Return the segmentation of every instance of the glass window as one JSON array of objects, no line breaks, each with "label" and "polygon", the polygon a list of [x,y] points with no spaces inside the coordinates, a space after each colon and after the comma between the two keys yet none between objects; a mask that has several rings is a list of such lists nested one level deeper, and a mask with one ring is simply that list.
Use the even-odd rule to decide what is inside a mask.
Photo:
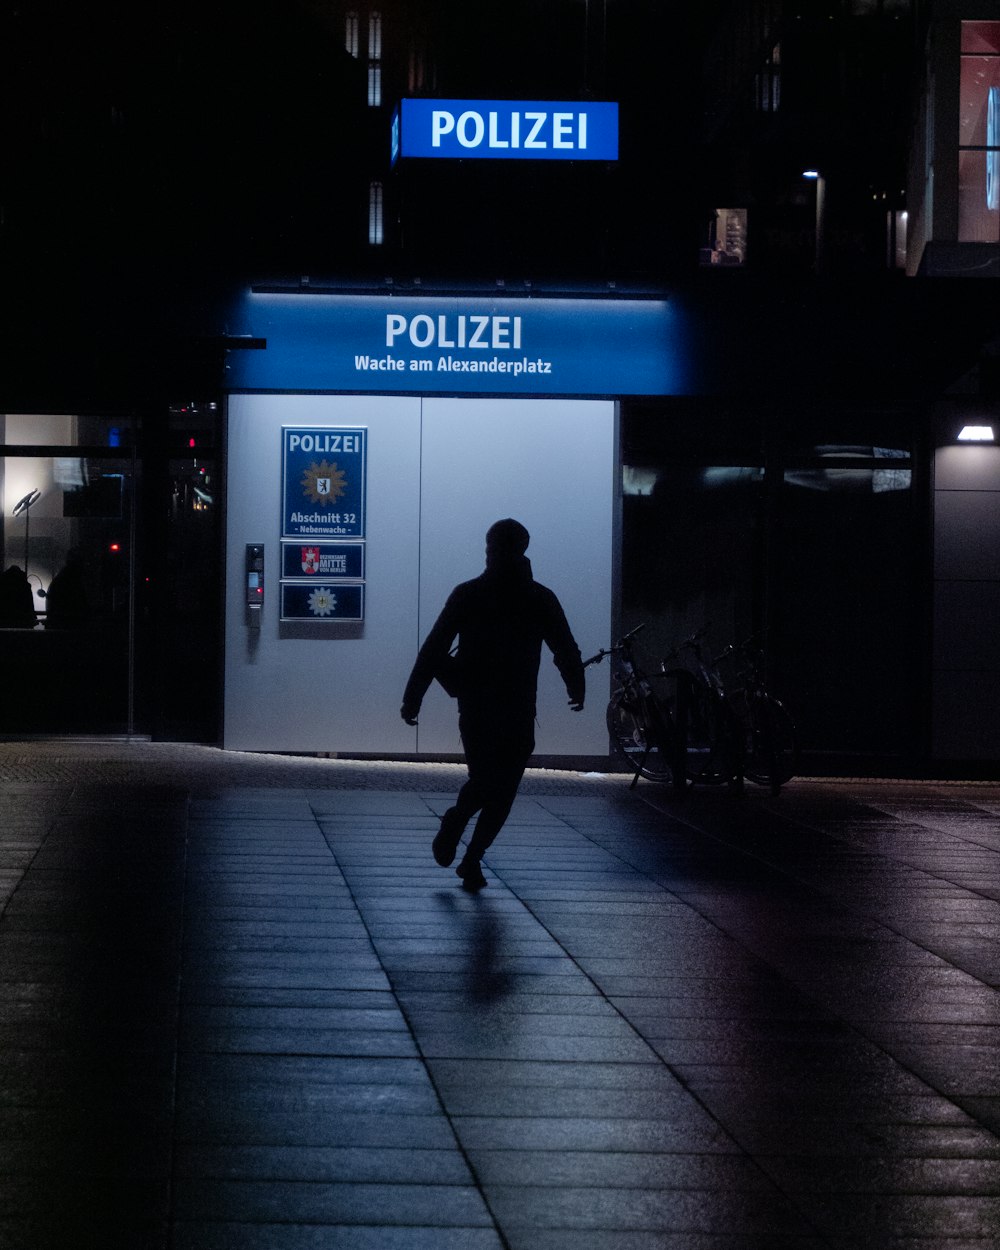
[{"label": "glass window", "polygon": [[760,509],[763,498],[763,467],[721,462],[697,464],[663,461],[658,464],[623,464],[622,628],[629,629],[643,621],[648,626],[641,638],[642,654],[654,662],[695,631],[710,625],[708,645],[718,651],[756,631],[755,596],[758,590]]},{"label": "glass window", "polygon": [[126,417],[60,413],[0,414],[0,574],[5,578],[0,599],[0,689],[24,689],[25,698],[0,700],[0,733],[154,733],[171,739],[213,741],[216,736],[219,523],[214,473],[219,415],[216,403],[181,401],[151,423],[139,459],[139,423]]},{"label": "glass window", "polygon": [[961,50],[962,54],[973,53],[1000,54],[1000,22],[992,21],[963,21],[961,25]]},{"label": "glass window", "polygon": [[815,464],[785,472],[773,545],[774,561],[770,601],[779,684],[793,703],[802,748],[812,751],[891,755],[908,755],[917,748],[919,694],[912,675],[919,670],[918,632],[911,609],[919,589],[919,547],[909,461],[892,455],[871,457],[885,467],[851,466],[849,459],[821,455]]},{"label": "glass window", "polygon": [[133,442],[133,426],[130,418],[119,416],[66,414],[0,414],[0,443],[15,446],[27,445],[38,446],[87,446],[97,448],[114,448],[131,446]]},{"label": "glass window", "polygon": [[777,112],[780,106],[781,88],[781,53],[780,44],[776,44],[771,50],[764,65],[757,75],[755,85],[756,105],[757,111],[771,113]]},{"label": "glass window", "polygon": [[704,266],[741,266],[746,263],[747,241],[747,210],[743,208],[717,208],[709,224],[708,237],[700,255],[700,263]]},{"label": "glass window", "polygon": [[[1000,238],[1000,215],[995,207],[991,208],[987,185],[992,153],[965,150],[959,153],[959,241],[997,242]],[[994,185],[994,180],[990,180],[990,191]]]},{"label": "glass window", "polygon": [[886,216],[886,250],[887,268],[905,270],[907,258],[907,242],[908,214],[906,210],[897,210],[889,209]]},{"label": "glass window", "polygon": [[153,576],[142,579],[139,594],[142,611],[139,641],[146,655],[156,660],[141,667],[140,707],[146,707],[156,736],[182,741],[205,741],[206,717],[213,716],[212,693],[219,685],[219,650],[215,632],[220,615],[218,552],[220,524],[214,456],[198,454],[168,459],[165,466],[168,494],[157,514],[166,542],[164,559],[146,564]]},{"label": "glass window", "polygon": [[377,246],[382,244],[384,240],[383,195],[383,186],[381,182],[371,182],[369,190],[369,244]]},{"label": "glass window", "polygon": [[959,191],[959,241],[1000,242],[1000,22],[963,22],[960,84],[958,177]]},{"label": "glass window", "polygon": [[379,107],[382,102],[382,18],[380,12],[374,11],[370,14],[368,28],[368,103],[370,107]]},{"label": "glass window", "polygon": [[909,490],[912,484],[909,450],[904,449],[839,444],[816,447],[815,460],[800,467],[786,471],[785,478],[787,485],[809,490],[830,493],[856,492],[877,494],[895,490]]},{"label": "glass window", "polygon": [[[772,687],[793,709],[803,748],[817,756],[845,753],[913,756],[922,730],[919,672],[923,625],[912,607],[921,585],[923,549],[911,413],[889,409],[835,411],[818,404],[777,416],[735,404],[670,401],[660,407],[625,401],[622,412],[622,629],[646,622],[639,654],[653,662],[693,630],[709,624],[708,646],[714,654],[754,633],[764,638]],[[731,455],[742,438],[744,455]]]},{"label": "glass window", "polygon": [[962,146],[995,146],[999,143],[995,129],[997,118],[993,117],[994,131],[991,139],[990,132],[991,93],[1000,85],[1000,56],[971,56],[963,55],[961,59],[959,141]]},{"label": "glass window", "polygon": [[371,108],[380,106],[382,101],[382,74],[381,65],[370,61],[368,69],[368,104]]},{"label": "glass window", "polygon": [[3,548],[3,570],[0,576],[0,680],[5,690],[24,690],[24,698],[5,700],[0,707],[0,732],[132,732],[132,601],[135,533],[132,518],[134,467],[130,459],[88,454],[81,446],[75,455],[44,455],[48,448],[25,448],[24,454],[12,454],[11,444],[0,461],[0,538]]},{"label": "glass window", "polygon": [[168,427],[171,446],[202,451],[215,446],[218,418],[218,405],[214,402],[187,402],[168,405]]},{"label": "glass window", "polygon": [[421,43],[415,43],[409,48],[408,61],[408,88],[411,93],[424,91],[428,84],[428,57],[426,47]]},{"label": "glass window", "polygon": [[347,12],[345,19],[345,46],[348,53],[356,59],[359,54],[359,20],[357,12]]}]

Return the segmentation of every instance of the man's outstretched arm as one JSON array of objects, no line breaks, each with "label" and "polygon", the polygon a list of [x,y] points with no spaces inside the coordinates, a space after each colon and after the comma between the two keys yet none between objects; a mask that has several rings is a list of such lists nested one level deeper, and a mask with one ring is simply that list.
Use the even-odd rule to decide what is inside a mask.
[{"label": "man's outstretched arm", "polygon": [[420,649],[404,691],[400,714],[407,724],[416,725],[422,701],[437,670],[450,652],[458,631],[458,617],[456,593],[452,592],[443,609]]},{"label": "man's outstretched arm", "polygon": [[563,610],[557,599],[553,594],[549,607],[545,640],[553,655],[553,660],[565,684],[571,709],[575,711],[582,711],[585,700],[585,673],[580,650],[573,636]]}]

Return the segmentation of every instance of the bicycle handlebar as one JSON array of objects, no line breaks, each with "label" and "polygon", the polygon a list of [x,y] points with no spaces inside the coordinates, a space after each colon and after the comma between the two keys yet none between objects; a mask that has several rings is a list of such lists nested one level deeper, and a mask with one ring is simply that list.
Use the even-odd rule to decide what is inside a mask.
[{"label": "bicycle handlebar", "polygon": [[661,659],[661,670],[663,670],[668,662],[677,659],[683,650],[693,650],[700,657],[700,643],[709,631],[709,625],[707,624],[678,644]]},{"label": "bicycle handlebar", "polygon": [[[755,634],[740,642],[727,645],[718,655],[713,656],[707,663],[714,669],[721,661],[734,657],[740,657],[752,665],[758,664],[760,657],[761,640],[759,634]],[[699,663],[705,663],[702,656],[701,642],[709,632],[711,625],[707,624],[693,634],[676,645],[661,661],[661,671],[665,671],[668,662],[677,659],[682,651],[689,650],[693,652]]]},{"label": "bicycle handlebar", "polygon": [[594,655],[583,661],[583,667],[587,667],[602,661],[605,656],[617,653],[627,647],[635,636],[645,628],[644,621],[637,626],[609,648],[600,650]]}]

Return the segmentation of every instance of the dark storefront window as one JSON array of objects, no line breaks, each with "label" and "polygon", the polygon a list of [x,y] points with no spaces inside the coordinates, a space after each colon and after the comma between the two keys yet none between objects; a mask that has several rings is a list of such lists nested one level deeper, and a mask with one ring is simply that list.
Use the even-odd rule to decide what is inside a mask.
[{"label": "dark storefront window", "polygon": [[919,536],[910,453],[906,449],[823,444],[784,468],[774,519],[770,593],[773,653],[782,684],[794,695],[803,748],[838,760],[854,757],[910,758],[920,749],[921,715],[918,701],[921,682],[919,598]]},{"label": "dark storefront window", "polygon": [[119,419],[33,414],[0,416],[4,446],[0,467],[0,497],[2,501],[3,593],[0,609],[0,679],[5,696],[0,702],[0,733],[87,733],[120,734],[134,732],[134,574],[136,559],[135,499],[138,473],[131,451],[132,423]]},{"label": "dark storefront window", "polygon": [[643,621],[646,627],[639,646],[650,659],[660,659],[693,632],[707,628],[708,647],[720,650],[754,632],[757,551],[756,537],[763,479],[763,467],[731,464],[698,465],[680,464],[641,468],[625,467],[623,487],[623,553],[622,576],[623,627],[629,629]]},{"label": "dark storefront window", "polygon": [[220,573],[221,532],[218,461],[220,414],[217,403],[202,401],[170,404],[165,427],[159,422],[146,442],[147,484],[143,522],[151,552],[142,572],[142,654],[140,703],[154,738],[178,741],[216,741],[221,703],[221,606]]},{"label": "dark storefront window", "polygon": [[[680,403],[657,414],[637,408],[623,412],[622,629],[644,622],[643,655],[653,661],[693,631],[707,627],[707,651],[714,653],[753,634],[765,640],[770,684],[794,711],[808,768],[834,770],[917,758],[922,746],[924,712],[921,706],[923,617],[917,609],[924,548],[914,464],[905,423],[881,420],[881,445],[851,441],[879,426],[879,414],[794,420],[787,425],[769,414],[719,414]],[[722,455],[726,444],[738,455]],[[832,429],[846,439],[834,442]]]},{"label": "dark storefront window", "polygon": [[220,696],[221,609],[219,583],[219,522],[218,485],[214,453],[193,448],[187,456],[172,456],[164,463],[164,489],[155,496],[156,515],[151,522],[151,530],[163,557],[146,571],[144,588],[144,630],[154,662],[146,666],[143,705],[148,708],[151,732],[159,739],[178,741],[212,741],[217,737]]},{"label": "dark storefront window", "polygon": [[218,414],[215,404],[179,404],[151,420],[145,434],[132,418],[59,414],[0,414],[0,541],[3,547],[3,594],[0,609],[0,735],[49,734],[145,735],[178,740],[215,741],[219,711],[219,529],[215,474]]}]

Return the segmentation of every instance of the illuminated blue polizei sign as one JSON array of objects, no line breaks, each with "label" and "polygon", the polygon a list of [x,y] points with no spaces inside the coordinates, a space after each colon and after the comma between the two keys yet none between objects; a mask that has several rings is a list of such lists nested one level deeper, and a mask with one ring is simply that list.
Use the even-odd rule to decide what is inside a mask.
[{"label": "illuminated blue polizei sign", "polygon": [[392,160],[402,157],[453,159],[615,161],[618,157],[618,105],[612,102],[549,102],[401,99],[392,122]]},{"label": "illuminated blue polizei sign", "polygon": [[234,324],[254,338],[266,340],[266,350],[230,352],[228,363],[229,390],[526,395],[662,395],[688,392],[688,353],[681,343],[680,315],[663,299],[484,298],[480,297],[341,295],[254,292],[234,312]]}]

